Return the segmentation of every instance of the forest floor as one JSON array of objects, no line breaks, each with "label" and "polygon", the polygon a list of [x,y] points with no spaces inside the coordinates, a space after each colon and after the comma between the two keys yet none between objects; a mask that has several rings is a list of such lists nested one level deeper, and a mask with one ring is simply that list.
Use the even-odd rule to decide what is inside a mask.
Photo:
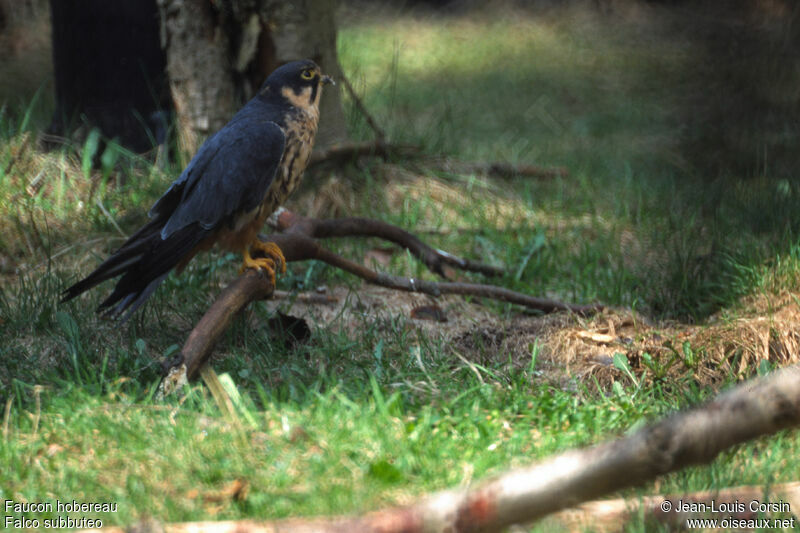
[{"label": "forest floor", "polygon": [[[117,512],[93,514],[108,526],[153,517],[165,522],[207,519],[269,518],[355,513],[412,500],[428,491],[460,486],[570,448],[603,441],[678,409],[688,408],[745,379],[797,361],[800,341],[800,186],[770,172],[706,177],[681,151],[680,93],[691,52],[649,10],[635,10],[612,19],[580,8],[538,12],[441,14],[368,12],[347,16],[340,29],[339,61],[393,142],[421,145],[424,158],[377,160],[313,171],[287,207],[305,215],[323,217],[353,215],[378,218],[415,232],[436,248],[506,268],[503,277],[458,276],[573,303],[603,303],[608,310],[587,318],[561,313],[543,316],[509,304],[450,296],[436,299],[374,288],[319,262],[291,263],[274,300],[253,304],[223,337],[211,363],[218,374],[229,374],[242,398],[235,417],[223,415],[203,384],[192,384],[181,398],[154,401],[162,360],[174,354],[218,291],[236,276],[237,258],[214,252],[197,257],[181,276],[172,276],[124,327],[98,318],[92,311],[110,287],[105,285],[66,305],[58,304],[60,291],[88,272],[146,219],[147,209],[182,168],[176,163],[162,168],[112,145],[95,169],[96,141],[54,153],[39,152],[35,139],[52,109],[48,88],[7,103],[0,115],[0,392],[2,420],[0,500],[117,502]],[[621,495],[629,498],[795,481],[800,467],[800,434],[787,432],[726,451],[708,466],[688,468]],[[374,239],[342,239],[326,243],[337,252],[389,273],[435,280],[413,257]],[[563,178],[495,177],[459,170],[461,163],[492,161],[565,167]],[[308,330],[299,339],[275,326],[277,311],[304,321]],[[353,138],[370,139],[370,129],[345,97]],[[635,516],[625,530],[653,530]],[[19,513],[39,520],[55,514]]]}]

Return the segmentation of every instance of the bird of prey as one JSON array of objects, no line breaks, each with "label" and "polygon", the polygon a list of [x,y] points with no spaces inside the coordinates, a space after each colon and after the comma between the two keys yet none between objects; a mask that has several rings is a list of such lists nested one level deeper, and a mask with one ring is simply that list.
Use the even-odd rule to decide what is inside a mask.
[{"label": "bird of prey", "polygon": [[[242,269],[264,269],[275,282],[275,268],[285,271],[285,258],[276,244],[259,242],[257,234],[268,216],[274,212],[297,186],[310,157],[319,119],[319,103],[323,85],[333,82],[312,60],[303,60],[285,64],[270,74],[257,94],[220,130],[206,141],[178,178],[148,212],[151,219],[88,276],[65,290],[63,301],[67,301],[108,279],[121,276],[111,294],[99,305],[98,310],[118,319],[126,311],[125,320],[148,298],[174,267],[179,273],[195,255],[216,245],[243,254]],[[252,252],[262,252],[266,257],[253,258]]]}]

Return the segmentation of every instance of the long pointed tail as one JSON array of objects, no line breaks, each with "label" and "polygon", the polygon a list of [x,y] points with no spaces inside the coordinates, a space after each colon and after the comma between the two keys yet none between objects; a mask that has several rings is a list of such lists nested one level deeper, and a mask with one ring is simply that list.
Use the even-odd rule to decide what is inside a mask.
[{"label": "long pointed tail", "polygon": [[61,301],[65,302],[92,288],[102,282],[121,275],[112,293],[98,306],[98,312],[103,311],[105,315],[117,318],[128,309],[125,320],[147,299],[175,266],[190,253],[208,235],[208,231],[194,224],[175,232],[166,239],[162,239],[160,233],[164,221],[153,220],[142,228],[88,276],[65,290]]}]

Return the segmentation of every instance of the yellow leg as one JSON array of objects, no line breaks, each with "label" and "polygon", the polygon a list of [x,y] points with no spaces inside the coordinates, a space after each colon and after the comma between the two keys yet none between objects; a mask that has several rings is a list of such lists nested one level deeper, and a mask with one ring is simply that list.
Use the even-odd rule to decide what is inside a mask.
[{"label": "yellow leg", "polygon": [[[280,264],[281,273],[284,273],[286,268],[286,261],[279,247],[273,243],[262,243],[257,240],[249,247],[245,247],[242,253],[243,257],[243,262],[239,273],[243,273],[246,269],[265,270],[270,277],[271,281],[274,287],[276,280],[276,264]],[[251,250],[263,252],[267,257],[252,258],[250,248]]]}]

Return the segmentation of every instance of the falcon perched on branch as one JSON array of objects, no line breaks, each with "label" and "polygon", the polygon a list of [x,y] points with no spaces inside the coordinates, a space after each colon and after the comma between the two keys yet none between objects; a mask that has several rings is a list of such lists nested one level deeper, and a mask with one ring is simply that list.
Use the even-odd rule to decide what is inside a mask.
[{"label": "falcon perched on branch", "polygon": [[[98,308],[114,318],[128,310],[125,320],[147,299],[174,267],[180,272],[199,251],[210,249],[214,244],[243,254],[242,269],[263,269],[270,275],[274,284],[276,267],[285,272],[285,258],[276,244],[259,242],[257,234],[268,216],[282,204],[296,187],[310,157],[319,118],[319,103],[323,84],[333,83],[312,60],[291,62],[276,69],[267,79],[257,94],[219,131],[205,142],[180,176],[149,211],[151,219],[91,274],[66,290],[62,301],[67,301],[108,279],[122,275],[110,296]],[[253,258],[250,252],[262,252],[266,257]]]}]

